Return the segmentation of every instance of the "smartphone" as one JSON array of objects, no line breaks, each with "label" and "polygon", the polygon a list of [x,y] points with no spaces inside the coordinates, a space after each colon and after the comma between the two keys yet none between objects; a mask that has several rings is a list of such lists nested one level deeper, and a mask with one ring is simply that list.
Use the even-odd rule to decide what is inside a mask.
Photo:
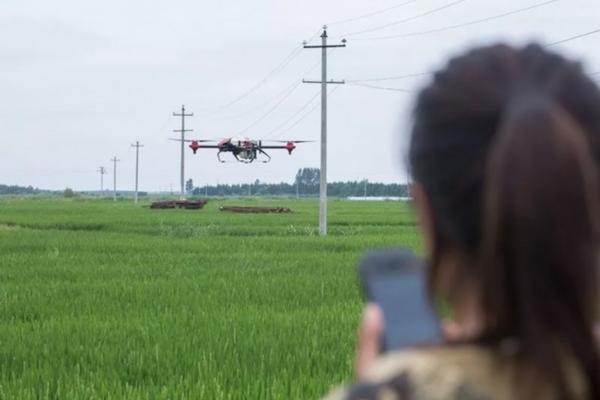
[{"label": "smartphone", "polygon": [[427,296],[425,263],[409,250],[405,249],[392,249],[388,250],[369,252],[363,258],[359,266],[359,275],[362,282],[363,290],[368,301],[378,304],[383,311],[385,326],[381,346],[382,352],[400,350],[414,345],[438,343],[441,337],[440,323]]}]

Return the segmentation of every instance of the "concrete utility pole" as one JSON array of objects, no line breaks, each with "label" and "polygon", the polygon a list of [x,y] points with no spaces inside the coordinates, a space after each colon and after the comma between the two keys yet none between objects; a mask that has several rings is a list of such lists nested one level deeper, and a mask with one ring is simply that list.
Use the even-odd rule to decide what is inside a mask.
[{"label": "concrete utility pole", "polygon": [[104,190],[103,185],[103,176],[108,173],[107,172],[105,168],[106,167],[100,166],[98,170],[96,171],[100,173],[101,181],[101,188],[100,192],[102,196]]},{"label": "concrete utility pole", "polygon": [[115,156],[111,160],[113,163],[113,200],[116,201],[117,199],[117,191],[116,187],[117,177],[117,162],[121,161]]},{"label": "concrete utility pole", "polygon": [[321,34],[322,45],[308,45],[304,42],[304,49],[315,48],[321,49],[322,53],[322,75],[320,81],[313,81],[303,80],[303,83],[312,83],[321,84],[321,155],[320,178],[320,208],[319,227],[320,235],[324,236],[327,235],[327,84],[344,84],[344,81],[337,81],[331,80],[327,81],[327,48],[346,47],[346,40],[342,38],[342,44],[330,45],[327,44],[327,26],[324,26],[322,36]]},{"label": "concrete utility pole", "polygon": [[139,179],[138,181],[139,175],[139,148],[144,146],[139,144],[139,141],[136,141],[136,144],[132,144],[131,147],[135,147],[136,149],[136,156],[135,177],[135,186],[134,203],[138,204],[138,185]]},{"label": "concrete utility pole", "polygon": [[174,132],[181,132],[181,158],[180,175],[181,173],[180,179],[181,187],[180,196],[180,200],[185,200],[185,171],[184,162],[185,140],[185,132],[189,132],[194,131],[190,129],[188,130],[185,129],[185,117],[191,117],[195,114],[192,113],[186,114],[184,105],[182,105],[181,112],[180,114],[174,113],[173,112],[173,116],[181,116],[181,130],[174,130]]},{"label": "concrete utility pole", "polygon": [[364,195],[365,199],[367,197],[367,193],[368,179],[365,179],[364,184]]}]

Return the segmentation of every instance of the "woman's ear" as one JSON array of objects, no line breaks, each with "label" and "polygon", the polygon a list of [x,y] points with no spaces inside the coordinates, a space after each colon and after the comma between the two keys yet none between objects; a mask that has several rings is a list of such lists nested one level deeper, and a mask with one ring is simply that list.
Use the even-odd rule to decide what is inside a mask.
[{"label": "woman's ear", "polygon": [[431,255],[435,245],[434,225],[433,214],[428,197],[421,184],[415,181],[411,186],[411,194],[413,198],[416,210],[417,219],[424,239],[426,254]]}]

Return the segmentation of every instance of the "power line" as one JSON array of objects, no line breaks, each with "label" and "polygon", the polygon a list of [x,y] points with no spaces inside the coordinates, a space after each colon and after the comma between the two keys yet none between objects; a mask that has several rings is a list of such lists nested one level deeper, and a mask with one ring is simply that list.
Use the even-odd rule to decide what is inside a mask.
[{"label": "power line", "polygon": [[387,77],[377,78],[358,79],[352,80],[348,80],[345,82],[350,83],[374,82],[393,80],[401,80],[411,78],[431,75],[433,73],[431,72],[421,72],[419,73],[407,74],[403,75]]},{"label": "power line", "polygon": [[[399,80],[422,76],[432,75],[434,72],[422,72],[416,73],[394,76],[374,78],[360,79],[348,80],[347,83],[350,84],[354,84],[368,82],[373,82],[393,80]],[[595,34],[600,33],[600,28],[585,33],[573,36],[551,43],[544,45],[544,47],[551,47],[557,45]],[[600,70],[595,72],[587,74],[591,76],[595,75],[600,74]],[[561,1],[559,0],[553,0],[550,2]]]},{"label": "power line", "polygon": [[554,42],[547,44],[546,47],[551,47],[574,40],[592,35],[599,33],[600,33],[600,27],[599,29],[595,29],[595,30],[580,34],[564,39]]},{"label": "power line", "polygon": [[[280,99],[280,101],[276,103],[273,107],[264,114],[241,131],[237,134],[240,134],[246,131],[255,126],[260,122],[270,115],[295,91],[301,82],[297,82],[289,87],[289,91],[286,89],[284,97]],[[311,72],[319,66],[321,62],[319,60],[317,63],[313,64],[310,68],[305,71],[303,75],[307,74]],[[336,49],[334,48],[330,48],[327,53],[329,56]]]},{"label": "power line", "polygon": [[380,90],[391,91],[409,93],[415,93],[418,92],[414,90],[397,88],[379,86],[375,85],[360,83],[347,83],[350,85]]},{"label": "power line", "polygon": [[468,0],[458,0],[443,5],[422,13],[393,22],[379,26],[359,31],[351,32],[338,37],[347,36],[353,36],[376,31],[384,29],[401,24],[425,17],[444,10],[453,7]]},{"label": "power line", "polygon": [[[287,87],[276,95],[270,98],[266,101],[257,106],[253,107],[238,114],[227,116],[229,117],[220,117],[222,118],[226,118],[230,119],[239,117],[250,114],[255,111],[267,105],[273,101],[281,97],[298,84],[297,78],[295,79],[290,86]],[[311,72],[315,69],[320,65],[320,61],[310,66],[310,68],[306,70],[303,74],[304,75]]]},{"label": "power line", "polygon": [[392,10],[393,10],[416,2],[420,0],[411,0],[383,9],[347,19],[335,21],[327,24],[328,26],[346,23],[355,21],[374,16],[385,13]]},{"label": "power line", "polygon": [[237,97],[231,101],[219,107],[219,111],[229,107],[237,103],[247,97],[261,87],[274,75],[283,69],[290,64],[292,60],[298,56],[301,52],[302,47],[297,45],[289,55],[285,57],[283,61],[267,74],[264,78]]},{"label": "power line", "polygon": [[261,116],[245,128],[238,132],[240,135],[252,128],[261,122],[275,111],[297,88],[301,85],[302,81],[298,81],[274,106]]},{"label": "power line", "polygon": [[[266,133],[263,139],[267,138],[272,134],[284,127],[286,125],[297,116],[303,112],[306,108],[308,108],[319,95],[320,94],[320,90],[318,90],[305,104],[290,117],[280,124],[273,129]],[[316,110],[316,105],[315,108]]]},{"label": "power line", "polygon": [[[216,111],[217,112],[221,111],[235,104],[244,99],[264,85],[270,78],[284,69],[301,53],[302,47],[300,46],[294,46],[293,50],[274,68],[263,78],[240,95],[227,103],[220,106]],[[313,40],[318,34],[320,30],[313,34],[309,40]]]},{"label": "power line", "polygon": [[401,34],[376,37],[362,38],[356,38],[352,40],[368,41],[375,40],[384,40],[405,38],[419,36],[447,31],[461,28],[503,18],[538,8],[557,2],[562,0],[550,0],[543,2],[534,4],[530,6],[483,18],[469,21],[464,23],[426,30],[422,31],[418,31]]},{"label": "power line", "polygon": [[[262,139],[266,138],[279,129],[284,126],[292,120],[309,106],[319,94],[321,92],[318,91],[302,106],[290,117],[281,124],[267,133]],[[315,69],[320,65],[321,61],[316,62],[311,68],[305,71],[304,75],[305,75],[311,72]],[[332,48],[328,50],[328,56],[332,54],[332,52],[336,50],[336,48]]]},{"label": "power line", "polygon": [[292,84],[286,87],[280,92],[273,96],[269,98],[265,101],[256,106],[247,109],[239,113],[225,116],[218,117],[218,119],[233,119],[245,116],[251,114],[256,111],[261,109],[267,105],[278,99],[289,91],[293,89],[298,84],[298,80],[296,78]]},{"label": "power line", "polygon": [[[320,104],[318,103],[317,103],[306,113],[300,118],[291,125],[285,129],[288,131],[294,128],[295,127],[309,116],[315,111],[316,111]],[[327,95],[329,97],[335,93],[341,86],[337,86],[332,89],[332,91],[331,89]],[[279,135],[277,135],[272,139],[275,139],[281,137],[284,132],[283,130]],[[320,95],[320,92],[316,93]]]}]

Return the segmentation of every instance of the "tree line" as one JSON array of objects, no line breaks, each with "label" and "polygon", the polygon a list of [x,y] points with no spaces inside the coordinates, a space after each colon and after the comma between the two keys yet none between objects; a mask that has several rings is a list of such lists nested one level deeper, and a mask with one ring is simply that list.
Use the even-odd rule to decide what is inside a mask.
[{"label": "tree line", "polygon": [[29,186],[25,187],[14,185],[6,185],[0,184],[0,195],[33,195],[43,193],[40,189]]},{"label": "tree line", "polygon": [[[318,196],[320,187],[320,173],[318,168],[304,168],[298,170],[293,183],[264,183],[257,179],[253,184],[222,184],[209,186],[195,187],[191,178],[186,183],[186,190],[189,195],[201,197],[206,196],[287,196],[310,197]],[[409,192],[406,184],[393,183],[388,184],[363,181],[333,182],[328,184],[328,195],[334,197],[368,196],[377,197],[408,197]],[[65,197],[74,197],[78,194],[68,187],[63,191],[54,191],[44,190],[30,186],[4,185],[0,183],[0,195],[61,195]],[[104,195],[97,192],[86,192],[85,194],[93,196]],[[139,195],[146,195],[149,193],[143,192]]]},{"label": "tree line", "polygon": [[[195,187],[191,179],[187,181],[186,188],[189,194],[197,196],[288,196],[310,197],[319,195],[320,183],[320,172],[318,168],[303,168],[298,171],[292,184],[284,182],[278,183],[264,183],[257,179],[253,184],[224,184]],[[389,184],[369,182],[364,180],[361,181],[333,182],[327,184],[328,196],[337,197],[367,196],[384,197],[408,197],[409,192],[406,184],[393,183]]]}]

